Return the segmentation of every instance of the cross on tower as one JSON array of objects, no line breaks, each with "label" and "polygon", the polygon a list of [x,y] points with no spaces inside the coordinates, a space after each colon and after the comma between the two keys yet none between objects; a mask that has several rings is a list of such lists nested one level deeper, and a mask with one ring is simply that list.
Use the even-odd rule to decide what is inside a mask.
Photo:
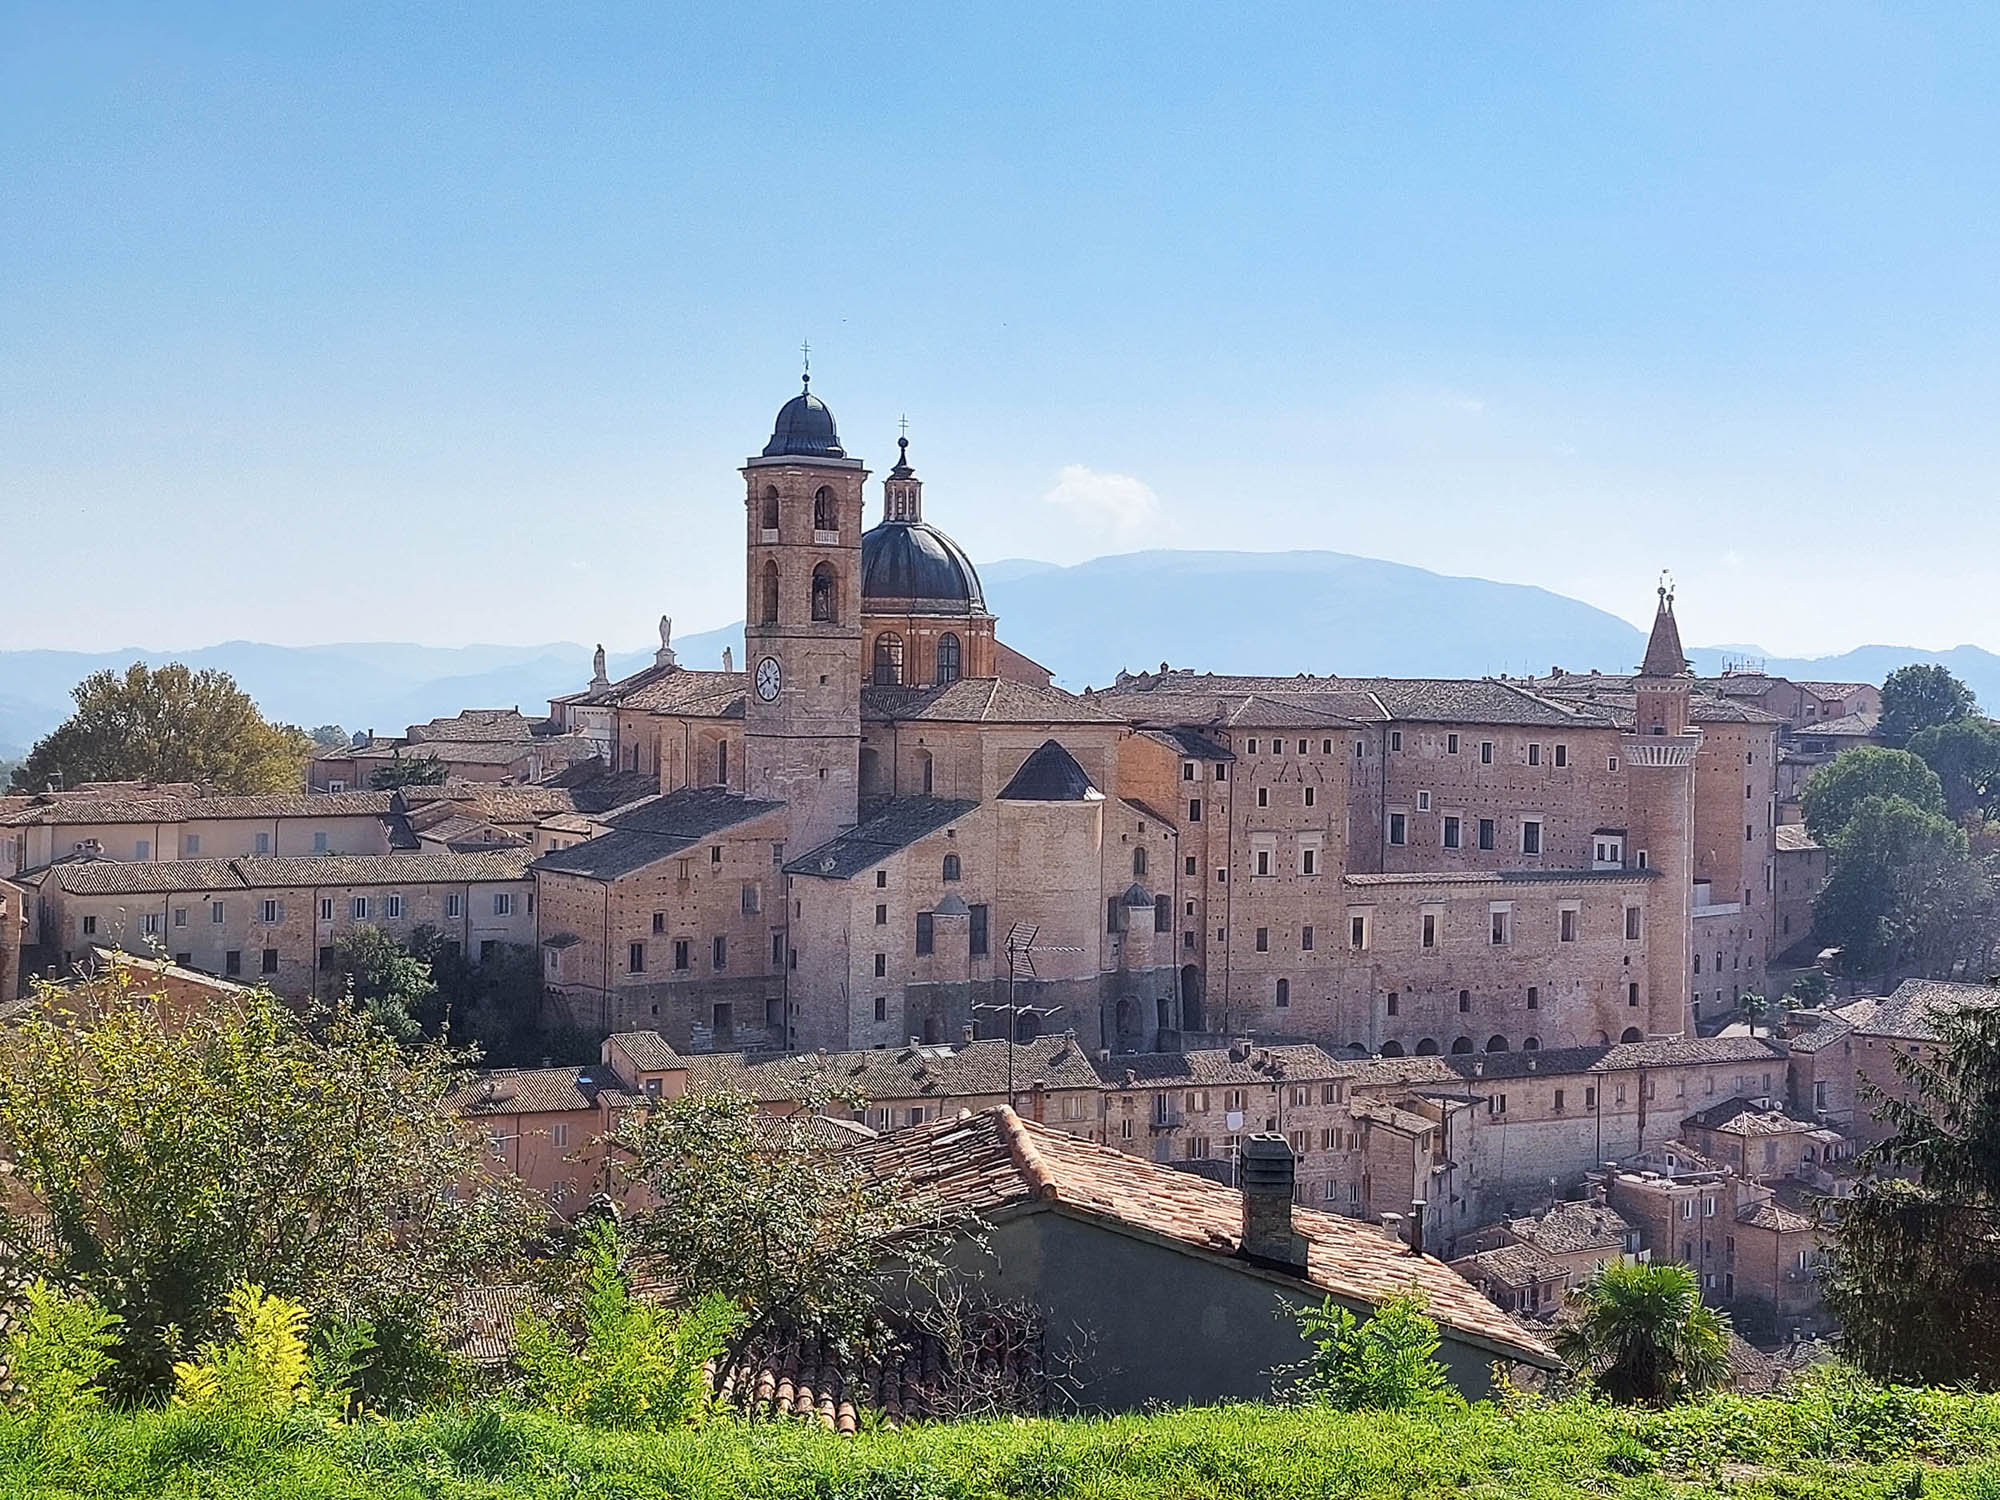
[{"label": "cross on tower", "polygon": [[899,432],[901,436],[907,437],[908,423],[906,414],[899,418]]},{"label": "cross on tower", "polygon": [[810,346],[809,341],[802,341],[801,349],[803,366],[803,381],[808,384],[810,379]]}]

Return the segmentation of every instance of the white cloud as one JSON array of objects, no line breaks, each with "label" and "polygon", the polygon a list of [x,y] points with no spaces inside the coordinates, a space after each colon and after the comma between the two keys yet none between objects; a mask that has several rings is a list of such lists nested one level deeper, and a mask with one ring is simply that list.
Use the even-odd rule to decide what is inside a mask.
[{"label": "white cloud", "polygon": [[1159,496],[1143,481],[1130,475],[1096,471],[1083,464],[1069,464],[1060,469],[1056,485],[1042,497],[1044,502],[1063,509],[1077,522],[1092,529],[1109,533],[1118,540],[1131,540],[1158,528],[1162,509]]}]

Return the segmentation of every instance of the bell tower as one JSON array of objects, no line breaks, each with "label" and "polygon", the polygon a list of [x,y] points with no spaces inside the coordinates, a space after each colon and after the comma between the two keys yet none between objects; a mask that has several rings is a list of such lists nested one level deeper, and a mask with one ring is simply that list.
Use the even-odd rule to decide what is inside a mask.
[{"label": "bell tower", "polygon": [[745,790],[750,797],[784,801],[788,808],[787,854],[797,856],[856,823],[859,785],[862,507],[866,468],[842,449],[831,410],[810,392],[808,369],[801,391],[779,411],[769,443],[741,469],[746,483],[746,607]]},{"label": "bell tower", "polygon": [[1692,1021],[1692,884],[1694,873],[1694,766],[1703,738],[1691,721],[1692,674],[1681,647],[1671,587],[1663,580],[1658,592],[1658,606],[1643,663],[1634,681],[1635,705],[1633,728],[1620,739],[1629,797],[1628,847],[1654,876],[1647,899],[1643,987],[1623,1017],[1651,1037],[1688,1035]]}]

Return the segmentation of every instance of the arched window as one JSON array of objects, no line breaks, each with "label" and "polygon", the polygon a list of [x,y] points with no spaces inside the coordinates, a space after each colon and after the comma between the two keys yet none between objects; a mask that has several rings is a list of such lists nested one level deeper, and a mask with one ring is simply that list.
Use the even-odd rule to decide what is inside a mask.
[{"label": "arched window", "polygon": [[767,487],[763,497],[762,505],[761,526],[764,531],[776,531],[779,527],[779,491],[774,487]]},{"label": "arched window", "polygon": [[959,856],[954,853],[948,853],[943,857],[942,866],[942,879],[947,882],[955,882],[959,880],[961,875],[961,862]]},{"label": "arched window", "polygon": [[1537,1037],[1533,1036],[1527,1036],[1522,1043],[1522,1050],[1527,1051],[1539,1051],[1539,1041]]},{"label": "arched window", "polygon": [[901,636],[894,632],[884,632],[876,637],[874,649],[872,679],[877,686],[902,685],[903,679],[904,648]]},{"label": "arched window", "polygon": [[1643,1034],[1638,1027],[1628,1027],[1622,1033],[1620,1039],[1621,1043],[1632,1043],[1639,1042],[1644,1040]]},{"label": "arched window", "polygon": [[955,681],[962,675],[960,642],[955,633],[946,632],[938,641],[936,651],[936,684],[945,685]]},{"label": "arched window", "polygon": [[834,495],[829,487],[823,486],[816,491],[814,498],[814,528],[816,532],[836,532],[838,528],[837,511]]},{"label": "arched window", "polygon": [[1460,1036],[1451,1043],[1451,1053],[1455,1055],[1468,1054],[1474,1052],[1474,1043],[1470,1037]]},{"label": "arched window", "polygon": [[1506,1038],[1500,1035],[1493,1035],[1487,1041],[1485,1050],[1489,1053],[1505,1052],[1509,1050],[1509,1044]]},{"label": "arched window", "polygon": [[1420,1039],[1416,1046],[1415,1053],[1419,1056],[1429,1056],[1439,1054],[1439,1045],[1435,1038],[1427,1038]]},{"label": "arched window", "polygon": [[767,560],[763,571],[761,605],[761,621],[766,624],[777,624],[779,616],[779,569],[775,560]]},{"label": "arched window", "polygon": [[727,787],[729,776],[728,763],[729,751],[727,739],[718,742],[716,749],[716,785]]},{"label": "arched window", "polygon": [[1384,1043],[1381,1049],[1381,1056],[1386,1057],[1401,1057],[1405,1055],[1404,1048],[1398,1041],[1391,1040]]},{"label": "arched window", "polygon": [[814,568],[811,583],[811,600],[810,619],[815,622],[837,623],[837,605],[833,571],[829,564],[822,562]]},{"label": "arched window", "polygon": [[1290,986],[1288,978],[1280,978],[1276,981],[1275,996],[1275,1003],[1278,1008],[1288,1008],[1290,1001]]},{"label": "arched window", "polygon": [[1143,846],[1134,848],[1132,862],[1132,871],[1135,877],[1144,877],[1147,872],[1147,856],[1145,848]]}]

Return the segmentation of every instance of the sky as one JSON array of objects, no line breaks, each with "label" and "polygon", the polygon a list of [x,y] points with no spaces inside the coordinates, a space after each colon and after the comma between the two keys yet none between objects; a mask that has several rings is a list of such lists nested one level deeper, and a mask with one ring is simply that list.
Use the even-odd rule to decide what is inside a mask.
[{"label": "sky", "polygon": [[1999,585],[2000,23],[1989,5],[831,5],[48,6],[0,2],[0,648],[389,640],[648,644],[662,611],[693,632],[742,616],[740,466],[797,385],[802,342],[849,451],[886,471],[905,415],[930,518],[980,558],[1079,559],[1146,548],[1331,549],[1554,589],[1643,622],[1660,569],[1674,572],[1688,641],[1822,655],[1865,643],[2000,646],[1990,603]]}]

